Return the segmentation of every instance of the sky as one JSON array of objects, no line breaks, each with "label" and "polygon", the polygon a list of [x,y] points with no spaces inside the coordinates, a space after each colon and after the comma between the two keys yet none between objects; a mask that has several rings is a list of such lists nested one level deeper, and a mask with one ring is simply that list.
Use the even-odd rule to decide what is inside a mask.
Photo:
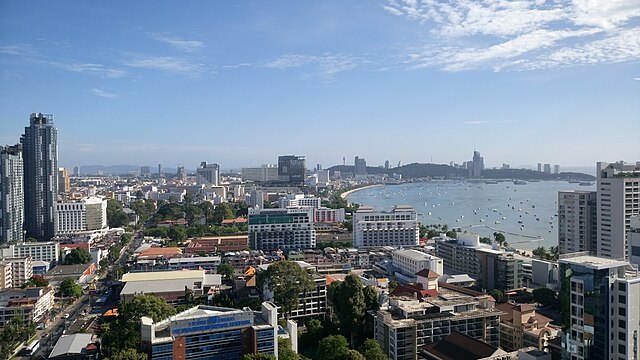
[{"label": "sky", "polygon": [[368,166],[418,162],[447,163],[469,161],[475,148],[482,153],[487,167],[508,163],[516,167],[542,162],[570,166],[594,166],[596,161],[640,160],[640,0],[476,0],[187,1],[0,1],[0,144],[16,144],[33,111],[53,114],[58,131],[59,166],[132,164],[197,167],[201,161],[216,162],[226,169],[277,162],[277,155],[305,155],[308,166],[352,164],[355,155],[366,158]]}]

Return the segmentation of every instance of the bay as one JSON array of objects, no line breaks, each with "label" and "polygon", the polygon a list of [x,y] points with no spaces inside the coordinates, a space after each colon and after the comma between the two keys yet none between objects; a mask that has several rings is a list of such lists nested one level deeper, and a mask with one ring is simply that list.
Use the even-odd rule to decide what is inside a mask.
[{"label": "bay", "polygon": [[371,206],[378,210],[390,211],[395,205],[411,205],[417,210],[419,220],[423,225],[438,224],[446,225],[450,228],[458,228],[492,238],[494,232],[499,231],[504,233],[510,246],[521,249],[534,249],[540,246],[546,247],[557,246],[558,232],[557,204],[558,190],[595,190],[595,185],[581,186],[577,183],[569,183],[565,181],[549,181],[529,182],[523,185],[516,185],[512,182],[501,182],[494,184],[470,181],[444,181],[429,181],[368,188],[350,193],[347,197],[348,202]]}]

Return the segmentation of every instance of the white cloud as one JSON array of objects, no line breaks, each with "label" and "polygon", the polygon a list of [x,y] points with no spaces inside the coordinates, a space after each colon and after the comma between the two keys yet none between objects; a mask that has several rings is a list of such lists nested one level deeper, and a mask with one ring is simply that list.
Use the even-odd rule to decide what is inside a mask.
[{"label": "white cloud", "polygon": [[359,64],[359,59],[350,55],[326,53],[318,56],[313,55],[288,54],[280,57],[275,60],[265,64],[263,67],[283,70],[293,68],[308,67],[312,68],[311,75],[319,75],[326,80],[330,80],[338,73],[355,68]]},{"label": "white cloud", "polygon": [[130,67],[164,71],[182,74],[199,75],[205,70],[205,66],[202,64],[197,64],[181,58],[166,56],[137,56],[123,62],[125,65]]},{"label": "white cloud", "polygon": [[150,36],[154,39],[169,45],[174,48],[179,50],[184,51],[190,52],[198,50],[204,47],[204,42],[197,40],[191,40],[185,39],[178,37],[162,35],[154,33],[151,33]]},{"label": "white cloud", "polygon": [[640,81],[640,77],[636,77],[634,78],[633,79],[633,80]]},{"label": "white cloud", "polygon": [[488,123],[488,121],[480,120],[477,120],[473,121],[468,121],[464,122],[464,124],[469,125],[477,125],[484,124]]},{"label": "white cloud", "polygon": [[66,64],[62,63],[50,62],[48,64],[61,68],[68,71],[79,73],[92,75],[104,77],[109,78],[119,78],[123,77],[127,74],[126,71],[114,68],[111,68],[101,64],[89,63]]},{"label": "white cloud", "polygon": [[447,71],[460,71],[477,69],[510,70],[521,70],[600,63],[634,61],[639,58],[640,44],[636,19],[640,16],[640,1],[634,0],[454,0],[447,1],[429,0],[388,0],[383,9],[389,13],[418,23],[420,27],[431,34],[428,47],[412,46],[406,54],[406,63],[412,67],[437,67]]},{"label": "white cloud", "polygon": [[92,88],[91,91],[92,94],[99,97],[110,98],[117,98],[119,95],[115,93],[103,90],[96,88]]}]

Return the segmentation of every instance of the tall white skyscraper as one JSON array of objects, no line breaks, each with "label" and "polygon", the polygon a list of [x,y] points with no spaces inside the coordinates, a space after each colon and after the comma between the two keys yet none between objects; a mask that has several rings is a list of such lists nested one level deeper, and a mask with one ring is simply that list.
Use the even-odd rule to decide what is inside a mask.
[{"label": "tall white skyscraper", "polygon": [[474,177],[481,177],[482,173],[482,171],[484,168],[484,160],[482,156],[481,158],[480,152],[476,151],[474,151],[473,159],[472,161],[471,176]]},{"label": "tall white skyscraper", "polygon": [[220,166],[217,164],[213,164],[205,162],[201,162],[200,166],[197,170],[197,182],[202,183],[209,184],[218,186],[221,182],[220,175]]},{"label": "tall white skyscraper", "polygon": [[631,216],[640,213],[640,161],[633,164],[620,162],[614,163],[597,162],[597,254],[601,257],[620,259],[627,259],[628,253],[628,247],[626,237],[626,233],[629,228]]},{"label": "tall white skyscraper", "polygon": [[57,131],[53,123],[53,114],[32,113],[30,117],[30,126],[25,128],[25,132],[20,139],[23,148],[24,170],[25,228],[27,237],[32,237],[42,241],[46,241],[54,237],[54,214],[57,197],[58,186],[57,145]]},{"label": "tall white skyscraper", "polygon": [[22,147],[19,145],[12,146],[0,147],[0,243],[13,242],[20,242],[24,241],[24,234],[23,230],[24,218],[24,191],[23,182],[24,172],[23,168]]}]

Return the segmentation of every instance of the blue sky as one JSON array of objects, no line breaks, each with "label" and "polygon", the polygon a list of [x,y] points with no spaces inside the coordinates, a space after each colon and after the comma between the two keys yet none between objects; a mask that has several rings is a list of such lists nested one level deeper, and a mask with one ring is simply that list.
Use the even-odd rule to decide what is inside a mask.
[{"label": "blue sky", "polygon": [[592,166],[597,161],[640,160],[640,3],[636,0],[520,0],[469,0],[263,1],[116,1],[104,2],[64,1],[0,1],[0,144],[17,143],[31,112],[53,113],[59,133],[59,163],[64,166],[99,164],[164,164],[165,168],[183,164],[193,169],[202,161],[216,162],[229,169],[275,162],[280,154],[306,155],[309,164],[335,165],[359,155],[375,166],[389,161],[446,163],[470,160],[474,147],[482,153],[488,166],[556,163],[566,166]]}]

